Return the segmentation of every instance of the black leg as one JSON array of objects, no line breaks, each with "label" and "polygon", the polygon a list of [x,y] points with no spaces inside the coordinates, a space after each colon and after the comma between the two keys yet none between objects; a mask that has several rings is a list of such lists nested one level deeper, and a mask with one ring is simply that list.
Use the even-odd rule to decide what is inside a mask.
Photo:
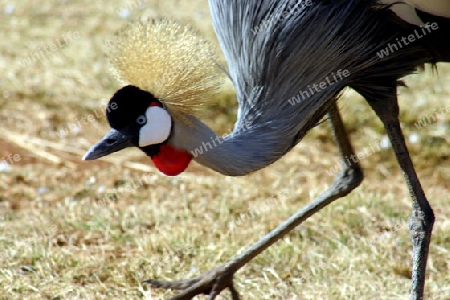
[{"label": "black leg", "polygon": [[312,215],[335,200],[345,196],[358,186],[363,181],[363,174],[359,165],[357,162],[346,164],[346,160],[354,154],[349,138],[346,132],[339,112],[335,103],[330,109],[328,113],[328,117],[336,142],[338,146],[343,170],[337,175],[332,185],[324,192],[260,240],[227,263],[192,279],[172,282],[163,282],[155,280],[149,280],[143,281],[155,287],[178,290],[182,291],[171,300],[191,299],[195,296],[201,294],[208,294],[211,300],[215,298],[221,291],[227,288],[231,291],[233,300],[238,300],[239,296],[233,285],[233,275],[238,270]]},{"label": "black leg", "polygon": [[432,230],[434,222],[434,214],[427,200],[411,160],[399,122],[399,110],[396,92],[396,85],[392,84],[391,91],[386,94],[390,95],[388,99],[383,99],[362,93],[383,123],[390,140],[398,162],[406,182],[412,201],[412,214],[409,225],[410,234],[412,239],[413,247],[413,258],[412,279],[411,300],[423,300],[424,291],[426,267]]}]

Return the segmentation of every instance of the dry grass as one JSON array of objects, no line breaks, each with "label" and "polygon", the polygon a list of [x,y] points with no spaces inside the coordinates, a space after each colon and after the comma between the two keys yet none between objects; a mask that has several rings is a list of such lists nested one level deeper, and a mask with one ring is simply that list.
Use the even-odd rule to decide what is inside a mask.
[{"label": "dry grass", "polygon": [[[126,150],[100,162],[81,162],[80,157],[107,129],[101,106],[119,86],[108,72],[108,65],[102,55],[102,42],[128,19],[144,15],[164,14],[191,21],[207,38],[214,39],[206,0],[186,1],[164,0],[140,1],[142,5],[130,10],[130,16],[122,19],[116,11],[127,5],[136,5],[139,1],[43,1],[0,1],[4,14],[0,23],[4,41],[0,45],[0,66],[2,70],[0,109],[0,159],[12,153],[21,157],[7,170],[0,171],[0,299],[164,299],[173,293],[150,289],[139,284],[144,278],[177,279],[190,277],[226,261],[262,236],[326,188],[333,178],[326,171],[337,163],[336,151],[326,126],[322,125],[310,133],[299,146],[276,164],[245,178],[227,178],[194,164],[181,176],[172,179],[159,174],[138,150]],[[323,210],[249,264],[236,275],[236,284],[244,299],[408,299],[411,270],[411,244],[407,229],[410,206],[409,197],[391,151],[383,148],[362,161],[367,179],[356,191]],[[409,145],[424,187],[435,211],[436,219],[428,270],[427,299],[450,299],[450,214],[449,115],[419,130],[413,124],[437,108],[448,107],[450,66],[441,65],[438,76],[430,71],[409,77],[407,81],[412,88],[401,90],[402,116],[405,133],[413,140],[418,137],[419,141]],[[361,150],[384,138],[383,128],[363,100],[350,91],[339,103],[357,149]],[[211,102],[211,107],[205,111],[205,120],[221,133],[232,127],[234,101],[232,91],[225,89],[224,94]],[[78,33],[79,37],[34,63],[22,65],[22,60],[39,47],[48,46],[69,33]],[[90,114],[97,115],[94,122],[80,127],[61,138],[56,134],[61,129]],[[104,194],[116,193],[119,199],[104,202]]]}]

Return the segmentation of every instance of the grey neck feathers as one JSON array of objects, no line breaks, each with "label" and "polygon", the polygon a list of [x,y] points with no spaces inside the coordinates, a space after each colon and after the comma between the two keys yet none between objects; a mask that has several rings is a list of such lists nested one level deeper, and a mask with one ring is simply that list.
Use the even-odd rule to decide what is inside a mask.
[{"label": "grey neck feathers", "polygon": [[[298,142],[299,138],[305,134],[310,126],[306,123],[311,118],[306,118],[296,126],[306,128],[293,137],[291,133],[292,123],[289,119],[280,119],[273,122],[258,124],[246,123],[242,126],[233,130],[233,132],[225,136],[219,136],[210,128],[195,117],[191,116],[187,116],[190,120],[191,124],[187,125],[185,122],[175,119],[173,121],[173,130],[170,138],[168,142],[175,147],[186,151],[190,153],[195,161],[217,172],[231,176],[243,176],[263,168],[273,163],[284,155]],[[324,95],[318,95],[315,97],[321,97]],[[321,117],[324,112],[320,112]]]},{"label": "grey neck feathers", "polygon": [[169,143],[177,148],[184,150],[190,153],[195,161],[207,167],[225,175],[238,176],[247,174],[265,166],[261,165],[257,167],[250,165],[246,162],[254,151],[250,144],[241,144],[236,138],[228,137],[220,137],[210,128],[205,124],[193,116],[188,116],[190,123],[189,125],[182,121],[175,119],[173,121],[173,129]]}]

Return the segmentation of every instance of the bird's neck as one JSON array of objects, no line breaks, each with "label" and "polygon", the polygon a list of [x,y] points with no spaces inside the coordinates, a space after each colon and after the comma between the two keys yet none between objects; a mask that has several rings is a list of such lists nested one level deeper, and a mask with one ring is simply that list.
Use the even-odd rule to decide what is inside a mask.
[{"label": "bird's neck", "polygon": [[178,120],[174,120],[174,128],[169,142],[172,146],[190,153],[196,162],[225,175],[234,176],[242,176],[258,170],[267,166],[282,156],[285,152],[268,149],[271,147],[264,147],[264,137],[252,135],[254,128],[244,128],[238,132],[234,131],[230,134],[222,137],[217,135],[212,129],[195,117],[189,116],[190,125]]}]

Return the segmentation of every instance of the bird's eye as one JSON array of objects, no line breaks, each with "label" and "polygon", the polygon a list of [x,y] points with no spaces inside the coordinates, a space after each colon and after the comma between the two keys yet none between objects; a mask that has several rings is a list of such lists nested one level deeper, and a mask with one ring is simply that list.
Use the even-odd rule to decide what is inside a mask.
[{"label": "bird's eye", "polygon": [[147,121],[146,116],[142,115],[140,115],[136,120],[136,122],[140,125],[144,125]]}]

